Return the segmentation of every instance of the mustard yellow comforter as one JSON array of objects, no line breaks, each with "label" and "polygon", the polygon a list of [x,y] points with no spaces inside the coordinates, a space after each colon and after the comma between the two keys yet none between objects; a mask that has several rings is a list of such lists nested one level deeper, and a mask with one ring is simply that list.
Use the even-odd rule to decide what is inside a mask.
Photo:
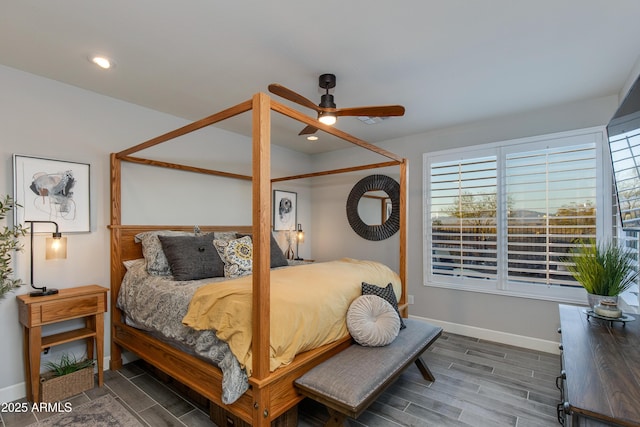
[{"label": "mustard yellow comforter", "polygon": [[[283,365],[289,364],[298,353],[330,343],[347,335],[346,314],[350,303],[361,294],[361,283],[365,282],[383,287],[392,282],[398,300],[401,292],[400,277],[386,266],[377,262],[356,260],[347,258],[335,261],[303,265],[271,270],[271,286],[270,367],[272,371]],[[218,338],[227,342],[231,350],[247,373],[251,376],[252,360],[251,348],[252,334],[252,279],[250,275],[235,279],[206,285],[197,290],[192,299],[183,323],[197,330],[214,329]]]}]

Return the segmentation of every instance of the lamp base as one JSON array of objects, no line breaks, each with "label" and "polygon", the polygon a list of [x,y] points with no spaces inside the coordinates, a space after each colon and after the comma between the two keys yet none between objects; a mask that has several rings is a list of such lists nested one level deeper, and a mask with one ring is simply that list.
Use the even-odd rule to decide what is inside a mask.
[{"label": "lamp base", "polygon": [[299,257],[295,257],[297,258],[294,258],[294,260],[301,261],[305,260],[304,259]]},{"label": "lamp base", "polygon": [[49,289],[43,288],[45,289],[34,291],[29,293],[29,295],[34,297],[51,295],[58,294],[58,289]]}]

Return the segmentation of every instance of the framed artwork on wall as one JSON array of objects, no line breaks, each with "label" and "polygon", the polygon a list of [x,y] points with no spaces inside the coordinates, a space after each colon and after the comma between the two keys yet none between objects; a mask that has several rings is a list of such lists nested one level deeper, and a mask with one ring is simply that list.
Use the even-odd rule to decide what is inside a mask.
[{"label": "framed artwork on wall", "polygon": [[53,221],[57,223],[61,232],[90,232],[90,165],[88,164],[13,154],[14,185],[14,197],[15,203],[21,205],[14,208],[14,223],[18,224],[27,221]]},{"label": "framed artwork on wall", "polygon": [[274,213],[274,218],[273,223],[274,227],[274,231],[281,231],[294,230],[296,229],[297,209],[297,193],[278,190],[274,190],[274,205],[273,209]]}]

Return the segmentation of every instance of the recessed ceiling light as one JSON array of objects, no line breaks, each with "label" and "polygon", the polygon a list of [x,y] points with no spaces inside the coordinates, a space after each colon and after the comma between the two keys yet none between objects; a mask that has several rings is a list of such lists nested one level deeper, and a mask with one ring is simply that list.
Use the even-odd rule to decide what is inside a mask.
[{"label": "recessed ceiling light", "polygon": [[113,68],[114,64],[109,58],[102,56],[93,56],[89,58],[91,62],[103,69],[108,69]]},{"label": "recessed ceiling light", "polygon": [[311,141],[315,141],[319,139],[318,136],[314,135],[309,135],[308,137],[307,135],[307,140]]}]

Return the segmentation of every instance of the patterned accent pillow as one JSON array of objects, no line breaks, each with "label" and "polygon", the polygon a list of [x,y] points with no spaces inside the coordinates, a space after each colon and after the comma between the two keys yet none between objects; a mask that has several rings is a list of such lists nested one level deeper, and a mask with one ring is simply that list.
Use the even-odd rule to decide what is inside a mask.
[{"label": "patterned accent pillow", "polygon": [[385,288],[363,282],[362,283],[362,295],[375,295],[380,297],[384,299],[391,304],[397,313],[400,320],[400,329],[407,328],[399,312],[398,308],[398,304],[394,290],[392,285],[390,282]]},{"label": "patterned accent pillow", "polygon": [[240,238],[227,241],[217,239],[213,241],[215,247],[224,263],[224,274],[226,278],[235,278],[250,274],[252,271],[252,262],[253,254],[251,237],[247,236]]},{"label": "patterned accent pillow", "polygon": [[173,277],[178,281],[185,281],[224,276],[224,264],[213,245],[214,235],[213,233],[197,236],[167,236],[159,235],[158,237],[161,241],[164,253],[169,263]]},{"label": "patterned accent pillow", "polygon": [[400,322],[395,310],[389,302],[382,298],[375,295],[362,295],[354,300],[349,306],[346,319],[347,325],[349,332],[355,341],[360,345],[372,347],[385,346],[393,342],[398,335],[400,328]]},{"label": "patterned accent pillow", "polygon": [[170,266],[162,248],[162,245],[157,235],[180,236],[194,236],[194,233],[182,231],[162,230],[158,230],[156,231],[152,231],[139,233],[135,236],[134,241],[142,244],[142,250],[147,266],[147,272],[151,275],[162,276],[171,274]]}]

